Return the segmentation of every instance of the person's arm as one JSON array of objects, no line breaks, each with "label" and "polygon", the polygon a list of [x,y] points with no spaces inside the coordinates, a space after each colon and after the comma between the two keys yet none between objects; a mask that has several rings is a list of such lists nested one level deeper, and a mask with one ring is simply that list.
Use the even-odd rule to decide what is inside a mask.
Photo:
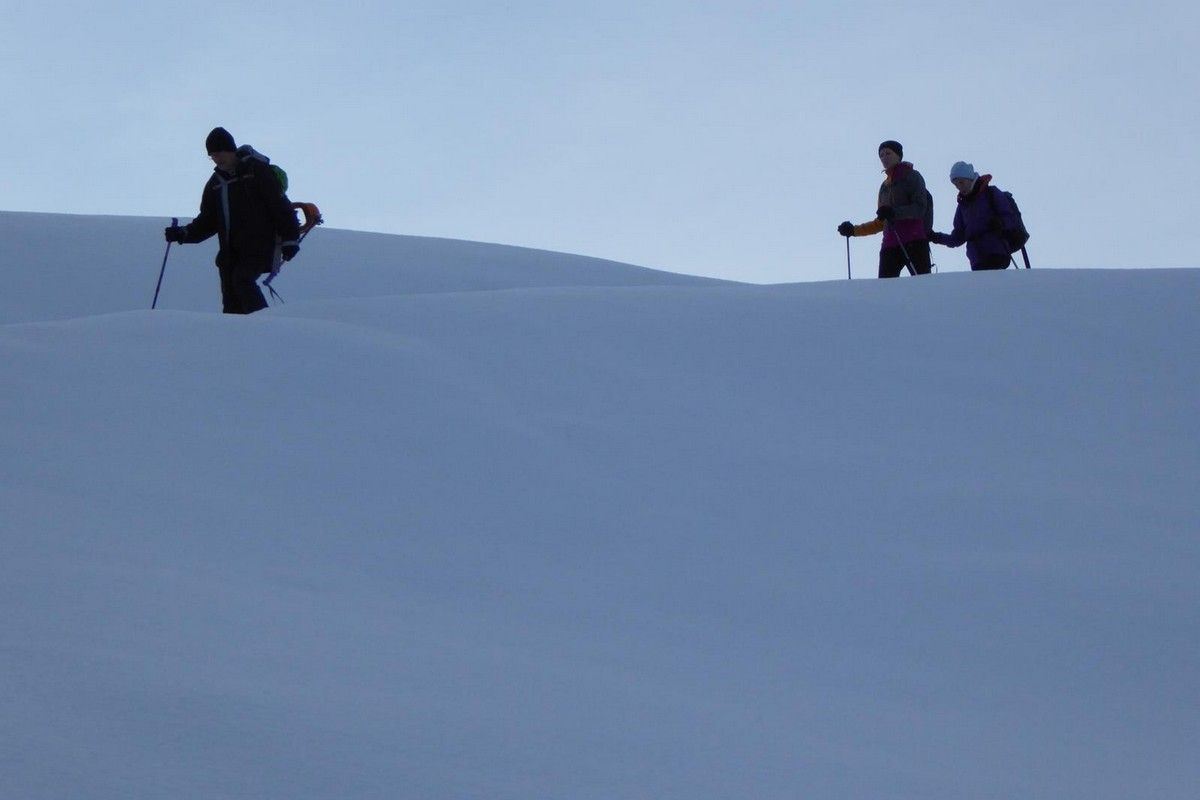
[{"label": "person's arm", "polygon": [[958,247],[965,243],[967,239],[964,228],[962,209],[961,206],[956,210],[954,220],[952,233],[948,235],[944,233],[933,233],[930,238],[932,242],[952,248]]},{"label": "person's arm", "polygon": [[185,234],[184,243],[198,243],[206,240],[218,232],[219,228],[218,224],[220,211],[216,196],[217,192],[211,190],[210,185],[206,184],[201,201],[199,214],[188,225],[184,226]]},{"label": "person's arm", "polygon": [[882,232],[885,228],[885,224],[883,220],[877,218],[868,222],[862,223],[854,226],[853,232],[852,236],[867,236]]}]

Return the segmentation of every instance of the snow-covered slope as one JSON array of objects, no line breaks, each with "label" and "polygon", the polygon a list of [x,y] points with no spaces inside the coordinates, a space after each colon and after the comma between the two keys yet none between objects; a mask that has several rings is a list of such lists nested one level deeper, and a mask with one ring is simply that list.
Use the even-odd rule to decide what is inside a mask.
[{"label": "snow-covered slope", "polygon": [[[1192,798],[1196,784],[1200,660],[1196,651],[1200,402],[1195,309],[1200,270],[1045,271],[763,287],[708,282],[550,254],[337,233],[359,276],[344,294],[330,262],[297,264],[288,304],[247,318],[225,317],[175,283],[165,311],[148,312],[114,293],[69,305],[53,284],[13,276],[53,264],[35,245],[50,230],[76,231],[147,250],[151,263],[132,266],[106,248],[93,265],[114,286],[152,290],[162,249],[154,221],[5,215],[3,279],[27,294],[3,299],[10,320],[33,308],[40,322],[2,325],[0,637],[0,796],[18,798],[919,798]],[[62,250],[88,247],[69,233]],[[399,257],[426,247],[428,261]]]},{"label": "snow-covered slope", "polygon": [[[0,322],[24,322],[150,308],[160,272],[164,274],[158,309],[206,311],[221,307],[214,259],[216,239],[198,245],[172,246],[168,255],[161,231],[171,220],[163,219],[0,212],[0,264],[7,287],[0,294]],[[475,242],[351,232],[321,226],[306,238],[297,261],[287,264],[275,285],[286,301],[338,297],[372,297],[406,293],[560,286],[662,285],[716,285],[721,281],[669,273],[599,259]]]}]

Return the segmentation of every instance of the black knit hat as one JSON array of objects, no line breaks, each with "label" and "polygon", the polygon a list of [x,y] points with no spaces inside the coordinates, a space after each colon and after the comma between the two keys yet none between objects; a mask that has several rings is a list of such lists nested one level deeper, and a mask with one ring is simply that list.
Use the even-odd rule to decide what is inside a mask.
[{"label": "black knit hat", "polygon": [[215,127],[208,135],[206,139],[206,152],[210,154],[218,152],[235,152],[237,148],[233,137],[228,131],[221,127]]},{"label": "black knit hat", "polygon": [[897,154],[902,160],[903,156],[903,147],[899,142],[892,140],[888,140],[881,143],[878,149],[881,151],[886,148],[891,150]]}]

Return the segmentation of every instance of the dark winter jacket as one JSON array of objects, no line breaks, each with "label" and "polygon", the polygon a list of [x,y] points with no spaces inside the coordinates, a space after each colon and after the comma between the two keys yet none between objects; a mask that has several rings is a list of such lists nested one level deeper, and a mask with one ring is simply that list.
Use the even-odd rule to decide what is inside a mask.
[{"label": "dark winter jacket", "polygon": [[216,259],[217,266],[263,273],[271,270],[277,245],[298,242],[299,228],[294,211],[275,173],[267,163],[252,156],[241,158],[233,175],[217,168],[205,186],[202,196],[199,215],[187,226],[185,241],[191,243],[204,241],[215,234],[219,236],[220,247]]},{"label": "dark winter jacket", "polygon": [[1004,193],[990,184],[992,175],[983,175],[978,178],[970,191],[965,195],[959,195],[951,234],[935,233],[930,237],[932,242],[954,248],[966,243],[968,260],[973,267],[978,266],[983,259],[991,257],[1007,257],[1010,252],[1006,242],[1000,233],[993,229],[993,218],[999,218],[1002,229],[1011,230],[1018,226],[1015,208]]},{"label": "dark winter jacket", "polygon": [[900,162],[887,171],[887,175],[879,190],[877,208],[888,206],[894,211],[894,218],[889,226],[877,219],[855,226],[853,236],[867,236],[883,231],[882,249],[895,247],[899,244],[925,240],[932,225],[932,210],[923,178],[910,162]]}]

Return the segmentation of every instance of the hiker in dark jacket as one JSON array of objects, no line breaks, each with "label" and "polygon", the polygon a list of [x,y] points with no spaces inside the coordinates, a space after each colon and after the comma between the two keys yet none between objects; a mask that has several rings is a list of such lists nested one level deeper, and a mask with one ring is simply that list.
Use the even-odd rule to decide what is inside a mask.
[{"label": "hiker in dark jacket", "polygon": [[960,161],[951,166],[950,180],[959,191],[952,233],[948,234],[935,232],[931,236],[931,242],[953,248],[966,244],[968,260],[973,271],[1006,269],[1011,259],[1009,247],[1003,236],[1003,231],[1018,227],[1015,208],[1006,195],[991,185],[992,175],[978,175],[972,164]]},{"label": "hiker in dark jacket", "polygon": [[198,243],[218,234],[219,246],[216,262],[220,277],[224,313],[249,314],[266,307],[267,303],[257,282],[259,276],[272,270],[278,257],[287,262],[298,253],[299,226],[291,205],[277,176],[267,162],[252,151],[241,155],[231,134],[218,126],[206,138],[207,152],[216,165],[202,195],[199,215],[188,225],[165,228],[167,242]]},{"label": "hiker in dark jacket", "polygon": [[878,152],[886,177],[879,190],[876,219],[857,225],[847,221],[840,224],[837,231],[844,236],[867,236],[883,231],[879,264],[879,278],[898,278],[902,269],[909,265],[915,274],[928,274],[931,270],[931,263],[928,234],[932,227],[932,208],[923,178],[911,163],[903,161],[903,148],[897,141],[889,140],[880,144]]}]

